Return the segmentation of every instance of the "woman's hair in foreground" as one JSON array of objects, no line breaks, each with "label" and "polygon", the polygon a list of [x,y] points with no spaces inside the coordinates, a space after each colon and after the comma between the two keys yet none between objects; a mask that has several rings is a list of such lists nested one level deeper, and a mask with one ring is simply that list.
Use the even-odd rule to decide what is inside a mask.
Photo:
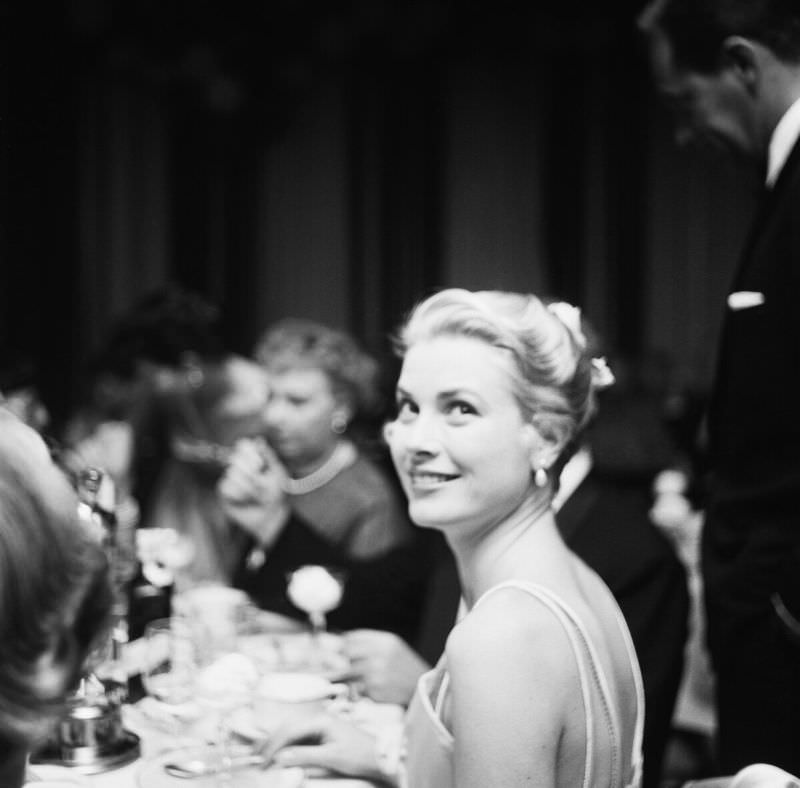
[{"label": "woman's hair in foreground", "polygon": [[398,335],[395,345],[401,355],[418,342],[441,336],[467,337],[476,339],[507,352],[512,362],[512,386],[524,416],[533,422],[546,435],[562,439],[565,446],[573,442],[590,420],[595,410],[592,360],[587,350],[578,310],[565,303],[547,305],[536,296],[496,291],[473,292],[462,289],[448,289],[439,292],[417,305]]},{"label": "woman's hair in foreground", "polygon": [[672,44],[677,64],[704,73],[714,72],[719,66],[723,42],[731,36],[740,36],[758,41],[771,50],[779,58],[789,63],[800,63],[800,8],[796,0],[653,0],[639,16],[639,27],[646,32],[656,27],[661,28]]},{"label": "woman's hair in foreground", "polygon": [[42,658],[51,653],[58,664],[75,664],[77,669],[106,620],[110,599],[104,557],[99,547],[91,541],[78,522],[75,495],[61,471],[50,461],[43,443],[39,448],[36,434],[0,407],[0,754],[12,747],[27,746],[47,729],[51,716],[64,700],[56,685],[41,683]]},{"label": "woman's hair in foreground", "polygon": [[353,338],[343,332],[309,320],[290,319],[280,321],[269,328],[259,341],[255,350],[255,358],[269,370],[277,373],[295,369],[319,369],[326,375],[336,396],[342,398],[352,410],[354,415],[371,415],[378,405],[378,391],[379,369],[377,362],[360,348]]}]

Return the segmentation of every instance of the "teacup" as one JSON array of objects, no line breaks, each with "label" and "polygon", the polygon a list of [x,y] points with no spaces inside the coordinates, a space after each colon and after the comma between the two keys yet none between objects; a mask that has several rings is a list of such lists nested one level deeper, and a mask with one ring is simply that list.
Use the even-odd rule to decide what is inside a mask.
[{"label": "teacup", "polygon": [[278,724],[293,723],[323,711],[329,700],[347,692],[346,685],[334,683],[317,674],[296,672],[276,672],[263,677],[257,686],[254,702],[254,710],[261,723],[270,726]]}]

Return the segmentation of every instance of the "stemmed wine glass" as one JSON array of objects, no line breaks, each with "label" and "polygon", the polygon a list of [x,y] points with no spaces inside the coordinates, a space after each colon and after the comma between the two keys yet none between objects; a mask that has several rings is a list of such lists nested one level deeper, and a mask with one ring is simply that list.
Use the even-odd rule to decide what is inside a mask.
[{"label": "stemmed wine glass", "polygon": [[342,600],[344,589],[344,575],[340,572],[321,565],[305,565],[288,574],[287,594],[292,603],[308,615],[311,627],[312,643],[312,661],[315,667],[324,668],[322,637],[327,629],[327,614],[338,607]]},{"label": "stemmed wine glass", "polygon": [[[143,675],[143,684],[148,693],[170,709],[177,728],[184,719],[182,705],[195,702],[199,710],[206,710],[214,725],[206,731],[210,747],[202,748],[192,747],[181,756],[175,755],[173,761],[187,760],[208,767],[207,776],[220,788],[233,786],[230,716],[236,709],[249,703],[258,680],[258,673],[252,660],[236,651],[235,631],[219,637],[219,631],[213,632],[199,622],[188,618],[175,617],[151,622],[146,629],[148,658]],[[237,786],[244,785],[245,776],[240,773],[237,777]]]},{"label": "stemmed wine glass", "polygon": [[259,679],[259,674],[255,661],[239,651],[238,629],[240,622],[237,611],[232,611],[233,620],[227,623],[231,625],[213,630],[202,626],[195,629],[197,671],[194,684],[194,696],[199,705],[216,716],[217,723],[214,747],[218,757],[217,786],[233,786],[231,771],[232,755],[231,715],[238,709],[248,705],[251,701]]}]

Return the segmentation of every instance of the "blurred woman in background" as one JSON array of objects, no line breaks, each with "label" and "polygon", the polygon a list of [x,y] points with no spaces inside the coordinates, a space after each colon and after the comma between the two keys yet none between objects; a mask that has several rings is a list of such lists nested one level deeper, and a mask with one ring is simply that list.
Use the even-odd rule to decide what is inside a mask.
[{"label": "blurred woman in background", "polygon": [[99,547],[84,532],[78,522],[76,498],[62,472],[53,465],[41,437],[14,416],[0,408],[0,785],[11,788],[23,785],[27,753],[48,734],[67,692],[76,681],[86,655],[105,622],[110,602],[104,559]]},{"label": "blurred woman in background", "polygon": [[286,573],[303,564],[322,564],[342,570],[347,578],[343,603],[329,616],[333,627],[376,626],[410,635],[417,623],[421,574],[409,559],[414,536],[399,491],[351,437],[354,421],[373,415],[378,403],[378,366],[347,334],[310,321],[286,320],[266,331],[254,354],[267,372],[270,396],[264,413],[267,442],[240,441],[219,489],[228,516],[249,534],[251,542],[236,582],[264,608],[294,616],[299,614],[286,597]]}]

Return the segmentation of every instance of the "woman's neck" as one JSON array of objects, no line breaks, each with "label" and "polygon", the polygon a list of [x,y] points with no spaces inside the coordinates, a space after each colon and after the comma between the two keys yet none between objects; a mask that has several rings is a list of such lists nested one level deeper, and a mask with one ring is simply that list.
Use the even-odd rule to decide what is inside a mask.
[{"label": "woman's neck", "polygon": [[450,545],[456,559],[464,599],[470,609],[478,598],[490,588],[511,578],[546,581],[555,564],[561,564],[556,559],[563,546],[550,505],[550,498],[537,491],[532,491],[524,498],[518,507],[501,522],[492,525],[476,536],[464,540],[450,539]]},{"label": "woman's neck", "polygon": [[283,462],[290,476],[295,479],[302,478],[311,474],[318,470],[328,462],[338,447],[341,441],[338,440],[325,447],[323,451],[312,458],[299,458],[294,462]]}]

